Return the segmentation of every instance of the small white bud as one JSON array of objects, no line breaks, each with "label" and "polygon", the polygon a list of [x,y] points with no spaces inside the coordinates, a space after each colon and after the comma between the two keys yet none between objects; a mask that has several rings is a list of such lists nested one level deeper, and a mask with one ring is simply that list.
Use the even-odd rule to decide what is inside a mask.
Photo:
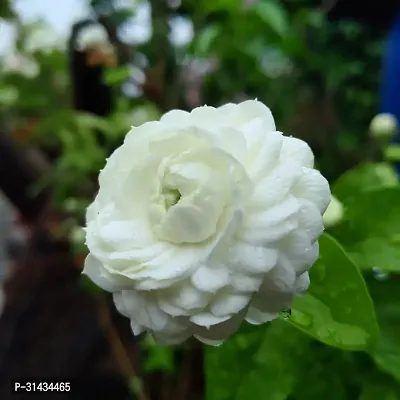
[{"label": "small white bud", "polygon": [[371,137],[378,139],[384,139],[388,140],[395,135],[398,127],[397,121],[395,117],[391,114],[387,113],[377,114],[372,120],[369,129]]}]

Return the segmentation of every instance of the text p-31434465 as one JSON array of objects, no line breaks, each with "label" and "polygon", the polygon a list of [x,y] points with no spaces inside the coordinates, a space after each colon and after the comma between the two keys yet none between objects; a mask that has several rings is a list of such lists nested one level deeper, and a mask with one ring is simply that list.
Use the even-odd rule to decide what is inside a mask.
[{"label": "text p-31434465", "polygon": [[43,393],[49,392],[50,393],[65,392],[69,392],[71,389],[71,383],[68,381],[51,380],[47,381],[43,380],[25,380],[21,381],[13,381],[13,393],[34,393],[38,392]]}]

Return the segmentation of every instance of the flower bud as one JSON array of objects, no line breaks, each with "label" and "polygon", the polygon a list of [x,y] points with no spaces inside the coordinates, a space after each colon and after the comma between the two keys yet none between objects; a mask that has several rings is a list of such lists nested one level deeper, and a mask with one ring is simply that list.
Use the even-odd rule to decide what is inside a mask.
[{"label": "flower bud", "polygon": [[323,220],[325,228],[327,228],[332,227],[336,225],[342,220],[344,212],[343,211],[343,206],[341,202],[334,196],[332,194],[331,199],[331,201],[328,207],[323,216]]},{"label": "flower bud", "polygon": [[397,128],[397,121],[395,117],[391,114],[387,113],[383,113],[375,116],[372,120],[370,126],[370,134],[373,138],[377,139],[381,139],[388,140],[396,134]]}]

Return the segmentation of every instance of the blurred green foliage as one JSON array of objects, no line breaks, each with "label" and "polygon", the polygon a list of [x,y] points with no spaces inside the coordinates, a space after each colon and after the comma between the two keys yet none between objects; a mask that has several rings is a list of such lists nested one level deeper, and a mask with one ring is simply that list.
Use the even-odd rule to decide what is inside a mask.
[{"label": "blurred green foliage", "polygon": [[[53,186],[55,204],[71,216],[74,227],[84,224],[85,209],[96,191],[95,179],[112,147],[121,141],[130,127],[159,117],[162,112],[175,107],[191,108],[199,104],[216,105],[255,97],[269,105],[276,117],[278,129],[306,140],[314,150],[319,168],[330,179],[333,192],[344,205],[344,219],[320,239],[321,257],[311,271],[311,285],[308,293],[294,302],[291,314],[263,327],[243,326],[241,331],[218,348],[206,347],[205,369],[208,400],[238,399],[301,400],[400,400],[400,189],[397,177],[368,138],[368,124],[375,113],[380,64],[384,37],[353,21],[330,23],[324,15],[305,1],[282,2],[277,0],[244,1],[240,0],[189,0],[176,10],[167,9],[164,1],[153,1],[152,21],[156,33],[148,43],[129,46],[132,51],[132,60],[104,73],[104,81],[118,89],[117,106],[111,116],[101,117],[74,111],[71,102],[68,56],[65,48],[55,48],[51,51],[27,50],[26,41],[36,27],[21,25],[10,7],[3,3],[0,9],[1,16],[13,20],[19,32],[17,44],[19,64],[3,58],[0,80],[0,119],[3,123],[2,129],[12,132],[23,145],[57,150],[53,168],[43,184]],[[173,349],[157,347],[149,338],[143,343],[148,356],[144,372],[159,370],[174,373]],[[195,36],[186,46],[175,47],[168,42],[168,17],[177,13],[192,21]],[[131,14],[111,2],[93,1],[93,9],[109,16],[114,24],[125,23]],[[145,85],[139,86],[135,96],[128,96],[119,90],[121,84],[131,79],[133,65],[148,77]],[[35,122],[22,139],[17,132],[33,118]],[[127,60],[126,46],[119,43],[120,59]],[[83,280],[82,286],[93,292],[94,286]],[[82,254],[84,246],[78,239],[76,250]],[[100,133],[103,138],[102,145],[96,138]],[[147,58],[147,64],[136,60]]]}]

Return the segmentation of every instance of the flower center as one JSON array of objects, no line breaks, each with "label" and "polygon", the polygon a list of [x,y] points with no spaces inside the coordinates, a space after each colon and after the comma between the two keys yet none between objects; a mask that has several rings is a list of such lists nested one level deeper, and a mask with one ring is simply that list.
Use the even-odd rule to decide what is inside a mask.
[{"label": "flower center", "polygon": [[165,206],[167,211],[170,207],[171,207],[175,205],[179,201],[181,197],[181,193],[177,189],[163,188],[161,194],[164,200]]}]

